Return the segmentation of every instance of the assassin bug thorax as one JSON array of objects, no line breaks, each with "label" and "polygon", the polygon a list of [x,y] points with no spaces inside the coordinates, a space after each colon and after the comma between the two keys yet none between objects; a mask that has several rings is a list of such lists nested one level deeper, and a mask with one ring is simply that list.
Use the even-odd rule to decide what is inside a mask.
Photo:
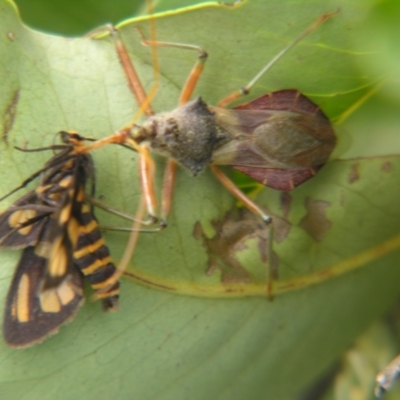
[{"label": "assassin bug thorax", "polygon": [[83,293],[83,276],[86,278],[102,302],[103,310],[114,310],[118,308],[119,282],[109,282],[115,271],[108,249],[105,245],[93,212],[85,200],[85,187],[88,180],[92,178],[94,191],[94,167],[90,155],[77,151],[84,143],[86,139],[74,132],[60,132],[63,144],[29,151],[52,150],[57,152],[43,167],[5,197],[25,186],[39,176],[40,182],[38,187],[18,200],[0,215],[0,248],[24,249],[15,272],[7,297],[3,328],[5,340],[12,347],[27,347],[42,341],[48,336],[57,332],[61,325],[71,320],[84,300]]},{"label": "assassin bug thorax", "polygon": [[[222,99],[216,107],[206,104],[201,98],[190,100],[207,58],[207,53],[199,46],[156,41],[155,36],[154,19],[150,19],[152,30],[152,40],[145,39],[139,29],[144,44],[153,47],[153,59],[157,65],[155,47],[173,47],[199,51],[199,56],[181,92],[178,106],[174,111],[155,114],[150,105],[159,82],[155,82],[148,96],[143,88],[126,49],[115,27],[110,29],[122,67],[140,108],[132,123],[113,134],[82,150],[87,151],[111,143],[128,143],[139,155],[139,167],[142,191],[150,221],[161,220],[161,226],[165,226],[171,207],[177,163],[184,166],[195,175],[208,165],[218,180],[251,211],[261,217],[267,224],[272,220],[263,210],[238,189],[235,184],[216,166],[229,165],[267,186],[280,190],[291,190],[313,176],[328,160],[336,144],[336,137],[329,120],[316,104],[294,89],[272,92],[250,102],[230,109],[225,107],[242,96],[248,94],[255,83],[281,56],[335,13],[321,15],[312,25],[271,60],[246,86]],[[156,198],[154,192],[154,163],[150,154],[151,150],[168,158],[165,170],[160,217],[157,211]],[[135,121],[144,112],[149,118],[140,126],[136,125]],[[119,266],[120,272],[126,268],[125,264]]]}]

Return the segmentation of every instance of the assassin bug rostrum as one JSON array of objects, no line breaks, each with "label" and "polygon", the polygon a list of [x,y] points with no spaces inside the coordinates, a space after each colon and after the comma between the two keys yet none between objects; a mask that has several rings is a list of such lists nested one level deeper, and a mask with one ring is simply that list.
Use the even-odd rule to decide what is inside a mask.
[{"label": "assassin bug rostrum", "polygon": [[92,180],[92,196],[94,191],[94,168],[91,156],[77,151],[79,147],[83,146],[86,139],[74,132],[60,132],[63,144],[29,151],[53,150],[57,152],[43,167],[2,199],[15,192],[36,178],[40,179],[39,186],[19,199],[0,215],[0,248],[22,249],[22,255],[16,269],[7,297],[3,326],[4,339],[10,346],[19,348],[31,346],[42,341],[50,335],[56,333],[61,325],[71,320],[84,300],[83,293],[83,278],[85,277],[101,300],[104,311],[116,310],[118,306],[119,282],[109,283],[108,279],[114,275],[115,268],[91,208],[85,198],[85,187],[88,180]]},{"label": "assassin bug rostrum", "polygon": [[[283,90],[270,93],[248,103],[229,109],[225,106],[249,92],[256,82],[281,56],[335,13],[322,15],[304,32],[287,46],[262,69],[246,86],[222,99],[215,108],[207,104],[200,98],[189,101],[206,62],[207,53],[197,46],[178,43],[160,42],[155,39],[154,19],[151,40],[144,38],[141,32],[143,43],[153,48],[153,59],[157,64],[155,47],[172,47],[199,51],[199,56],[181,92],[178,108],[170,112],[155,114],[150,105],[156,91],[158,67],[156,65],[156,81],[148,95],[144,90],[118,32],[113,27],[109,28],[130,87],[140,107],[132,123],[114,134],[87,147],[82,151],[88,151],[109,143],[128,143],[139,155],[139,167],[142,189],[150,222],[160,221],[161,226],[165,226],[171,207],[177,164],[184,166],[195,175],[208,165],[219,181],[250,210],[260,216],[267,224],[272,220],[264,211],[238,189],[234,183],[216,165],[230,165],[265,185],[281,190],[291,190],[314,175],[327,161],[336,144],[336,137],[328,119],[317,105],[296,90]],[[166,156],[168,160],[165,169],[160,218],[157,209],[154,188],[154,164],[149,151]],[[146,112],[148,118],[142,125],[136,125],[137,117]],[[127,261],[120,265],[116,279],[126,267]],[[126,253],[132,253],[134,246],[128,247]]]}]

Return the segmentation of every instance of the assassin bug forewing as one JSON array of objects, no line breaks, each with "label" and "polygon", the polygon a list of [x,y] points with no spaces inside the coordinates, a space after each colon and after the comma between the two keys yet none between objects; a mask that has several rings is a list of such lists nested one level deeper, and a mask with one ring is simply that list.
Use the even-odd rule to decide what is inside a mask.
[{"label": "assassin bug forewing", "polygon": [[213,153],[213,165],[230,165],[264,185],[280,190],[291,190],[313,176],[327,161],[336,143],[336,137],[329,120],[316,104],[296,90],[282,90],[267,94],[250,102],[228,110],[211,107],[215,114],[216,124],[222,129],[232,133],[233,138],[228,143],[216,148]]}]

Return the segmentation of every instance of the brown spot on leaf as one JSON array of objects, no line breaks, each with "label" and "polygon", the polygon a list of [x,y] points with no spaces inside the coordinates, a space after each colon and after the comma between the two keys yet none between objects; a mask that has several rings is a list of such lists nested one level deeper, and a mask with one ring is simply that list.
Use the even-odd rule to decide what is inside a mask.
[{"label": "brown spot on leaf", "polygon": [[2,138],[4,142],[8,145],[8,134],[11,130],[14,124],[19,96],[19,89],[14,91],[13,95],[9,104],[5,110],[3,116],[3,121]]},{"label": "brown spot on leaf", "polygon": [[359,170],[359,163],[355,163],[351,165],[351,170],[348,177],[348,182],[351,184],[356,182],[360,179]]},{"label": "brown spot on leaf", "polygon": [[292,224],[288,222],[288,220],[276,216],[272,216],[272,222],[274,230],[274,240],[276,243],[280,243],[286,239],[290,232],[292,225]]},{"label": "brown spot on leaf", "polygon": [[307,232],[314,240],[318,241],[322,241],[327,230],[329,230],[331,226],[331,222],[327,219],[326,214],[326,208],[330,206],[330,202],[310,199],[312,198],[306,198],[306,204],[307,214],[300,222],[299,226]]},{"label": "brown spot on leaf", "polygon": [[200,222],[197,221],[194,226],[193,233],[193,237],[197,240],[199,240],[203,238],[204,234],[203,228],[202,227],[200,223]]},{"label": "brown spot on leaf", "polygon": [[[247,210],[242,209],[228,212],[222,220],[213,222],[216,233],[212,238],[207,238],[199,222],[195,224],[193,234],[196,239],[202,239],[208,254],[208,265],[207,274],[210,275],[217,270],[221,270],[221,281],[224,283],[246,283],[250,282],[250,277],[245,268],[241,265],[237,259],[237,254],[247,248],[247,240],[255,238],[257,241],[261,259],[264,263],[268,261],[268,248],[269,228],[259,217],[254,215]],[[273,265],[277,265],[277,258],[273,257]]]},{"label": "brown spot on leaf", "polygon": [[381,168],[383,172],[388,172],[392,171],[393,167],[392,163],[389,161],[387,161],[383,163]]},{"label": "brown spot on leaf", "polygon": [[287,219],[290,211],[291,201],[292,201],[292,197],[290,194],[290,193],[283,191],[285,192],[281,192],[280,199],[281,208],[283,212],[283,216]]}]

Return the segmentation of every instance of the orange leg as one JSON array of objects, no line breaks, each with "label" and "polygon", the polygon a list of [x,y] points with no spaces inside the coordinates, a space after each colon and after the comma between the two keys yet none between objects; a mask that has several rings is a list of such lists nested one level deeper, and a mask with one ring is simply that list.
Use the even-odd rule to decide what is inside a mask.
[{"label": "orange leg", "polygon": [[164,174],[164,178],[162,195],[161,208],[161,218],[160,225],[166,228],[167,224],[167,219],[171,209],[173,196],[173,192],[175,183],[177,164],[174,160],[170,159],[167,163]]},{"label": "orange leg", "polygon": [[118,131],[108,137],[98,140],[87,146],[80,147],[78,151],[82,153],[85,153],[112,143],[128,145],[139,154],[139,173],[142,191],[148,215],[150,219],[147,221],[139,221],[143,224],[147,225],[155,222],[158,220],[157,213],[157,204],[154,186],[155,163],[151,156],[149,148],[146,146],[139,146],[129,135],[129,127],[124,130]]},{"label": "orange leg", "polygon": [[337,14],[338,11],[330,13],[323,14],[310,26],[295,39],[291,42],[283,49],[264,66],[249,83],[238,90],[231,93],[224,98],[218,102],[217,107],[225,107],[237,99],[250,93],[251,89],[260,78],[285,54],[293,47],[299,42],[316,29],[324,22],[331,17]]},{"label": "orange leg", "polygon": [[145,203],[143,195],[140,200],[139,206],[134,218],[135,220],[131,229],[128,241],[123,255],[114,274],[109,278],[105,287],[97,291],[97,299],[102,293],[106,293],[119,280],[127,268],[137,244],[138,237],[141,230],[141,225],[140,221],[142,220],[145,207]]},{"label": "orange leg", "polygon": [[157,203],[154,188],[154,184],[155,164],[153,160],[147,147],[141,147],[139,154],[139,171],[142,191],[147,211],[151,221],[155,223],[158,219],[157,215]]},{"label": "orange leg", "polygon": [[[91,205],[104,210],[121,218],[133,222],[135,221],[135,217],[131,215],[116,209],[105,204],[98,200],[93,197],[85,195],[85,200]],[[129,228],[125,227],[115,226],[99,225],[100,228],[105,230],[122,231],[126,231],[130,232],[132,228],[130,226]],[[140,229],[141,232],[157,232],[161,229],[156,227],[157,228],[144,229]],[[148,225],[154,222],[153,220],[141,220],[137,222],[139,222],[143,225]]]},{"label": "orange leg", "polygon": [[[154,48],[159,47],[172,47],[197,51],[199,54],[198,58],[189,75],[182,89],[179,100],[179,105],[185,104],[190,98],[195,88],[203,70],[208,56],[206,52],[201,47],[194,45],[159,41],[146,39],[140,29],[138,27],[138,31],[142,38],[142,43],[147,46],[150,46]],[[171,208],[176,174],[177,164],[174,160],[168,160],[165,170],[162,195],[161,216],[160,226],[165,227],[167,226],[167,219]]]},{"label": "orange leg", "polygon": [[216,177],[228,191],[229,191],[239,200],[252,212],[260,216],[266,224],[271,224],[271,217],[264,213],[264,211],[259,207],[238,188],[220,169],[213,165],[209,166]]},{"label": "orange leg", "polygon": [[182,89],[179,100],[179,105],[182,105],[189,101],[194,91],[198,81],[204,69],[204,66],[208,56],[206,52],[199,47],[199,55],[198,59],[192,69]]},{"label": "orange leg", "polygon": [[[155,114],[151,108],[151,102],[157,91],[159,84],[159,71],[157,51],[153,50],[152,54],[154,70],[154,78],[153,85],[148,94],[146,93],[129,56],[128,52],[125,45],[121,39],[118,30],[110,24],[108,28],[113,41],[122,67],[126,76],[130,88],[135,97],[140,108],[139,109],[130,125],[131,127],[133,124],[144,111],[149,116]],[[154,19],[150,19],[151,35],[154,41],[156,38],[156,31]],[[149,0],[146,3],[151,15],[153,11],[152,3]]]},{"label": "orange leg", "polygon": [[[146,103],[148,97],[133,65],[127,50],[123,42],[120,37],[118,30],[114,26],[109,26],[110,34],[113,40],[120,62],[125,74],[130,88],[135,97],[138,104],[140,106]],[[149,104],[143,111],[149,116],[154,114]]]},{"label": "orange leg", "polygon": [[127,140],[128,134],[129,136],[129,131],[125,130],[121,130],[116,132],[109,136],[102,139],[96,140],[91,144],[86,146],[82,146],[74,150],[78,153],[87,153],[93,150],[98,149],[108,144],[125,144]]},{"label": "orange leg", "polygon": [[202,48],[196,45],[168,42],[152,40],[149,40],[145,38],[141,30],[138,27],[138,30],[142,38],[142,43],[147,46],[156,47],[171,47],[189,50],[193,50],[198,52],[199,54],[198,58],[189,75],[182,89],[179,100],[179,105],[182,105],[189,101],[204,68],[205,63],[207,59],[208,55]]}]

